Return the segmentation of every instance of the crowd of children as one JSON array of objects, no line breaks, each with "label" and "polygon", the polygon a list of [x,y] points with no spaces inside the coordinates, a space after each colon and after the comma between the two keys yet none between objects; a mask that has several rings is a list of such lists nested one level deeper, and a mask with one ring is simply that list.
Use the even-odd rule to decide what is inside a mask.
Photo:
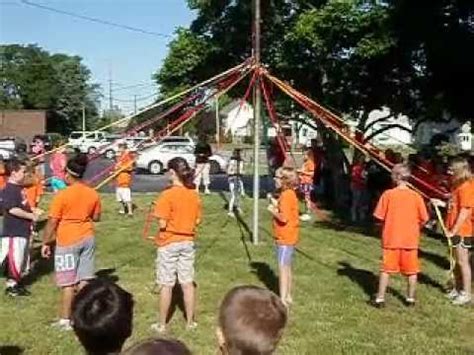
[{"label": "crowd of children", "polygon": [[[453,159],[445,173],[434,164],[412,158],[405,164],[399,155],[386,151],[384,157],[396,163],[388,177],[359,155],[350,171],[352,197],[351,220],[355,222],[367,220],[370,211],[382,224],[382,257],[378,292],[370,304],[383,308],[390,275],[401,272],[408,279],[406,306],[415,306],[417,275],[420,271],[418,256],[421,229],[429,220],[428,209],[421,195],[410,187],[408,181],[413,174],[440,174],[446,177],[431,181],[440,188],[450,188],[446,222],[446,237],[452,241],[456,258],[456,280],[448,296],[456,306],[471,303],[472,274],[469,257],[474,229],[474,182],[468,160],[461,158]],[[42,239],[41,255],[46,259],[54,255],[55,282],[61,291],[59,318],[53,325],[62,330],[74,329],[80,341],[90,353],[119,352],[132,331],[133,296],[115,285],[94,281],[95,243],[94,222],[100,221],[101,205],[99,194],[82,180],[88,165],[87,155],[77,154],[67,162],[64,153],[59,148],[50,161],[54,179],[61,182],[52,187],[55,193],[48,212],[48,219]],[[293,302],[293,261],[299,238],[300,220],[307,221],[313,208],[312,193],[316,167],[314,154],[308,149],[301,169],[281,167],[274,172],[275,192],[270,194],[268,209],[272,220],[279,279],[279,298],[269,291],[251,286],[237,287],[227,294],[220,308],[218,333],[219,346],[223,354],[240,354],[243,348],[257,354],[269,354],[274,351],[287,321],[288,312]],[[156,282],[160,287],[158,322],[151,326],[158,333],[165,333],[174,285],[178,282],[183,291],[187,330],[195,328],[196,291],[194,266],[196,232],[202,218],[202,210],[195,172],[184,158],[173,158],[167,165],[168,188],[159,195],[154,204],[153,216],[157,219],[158,230],[154,239],[157,248],[156,269]],[[0,262],[6,264],[7,274],[6,293],[12,297],[30,294],[21,281],[28,268],[29,250],[35,231],[35,223],[42,219],[43,213],[38,207],[43,193],[44,175],[35,163],[14,159],[6,163],[0,162],[0,177],[5,176],[0,201],[3,214],[3,229],[1,236]],[[130,189],[134,159],[127,150],[126,145],[120,145],[115,173],[117,199],[121,206],[120,213],[132,215],[133,207]],[[243,183],[244,163],[238,149],[233,152],[228,167],[230,198],[228,214],[232,215],[240,209],[239,197],[244,193]],[[184,354],[189,353],[184,344],[153,339],[127,350],[126,354],[146,354],[158,347],[177,348]],[[97,320],[108,313],[112,314],[109,325],[96,328]],[[379,173],[378,188],[370,189],[371,177]],[[305,211],[300,217],[298,192],[303,195]],[[442,205],[440,200],[432,200],[435,205]]]}]

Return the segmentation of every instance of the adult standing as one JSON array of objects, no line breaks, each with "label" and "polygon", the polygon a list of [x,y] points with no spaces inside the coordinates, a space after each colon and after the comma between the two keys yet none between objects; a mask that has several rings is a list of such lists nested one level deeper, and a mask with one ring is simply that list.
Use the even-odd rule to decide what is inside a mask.
[{"label": "adult standing", "polygon": [[209,159],[212,155],[212,150],[210,145],[207,140],[207,136],[202,136],[199,140],[195,148],[194,154],[196,159],[196,171],[195,180],[196,190],[199,191],[201,183],[202,182],[204,186],[204,190],[205,194],[210,194],[209,186],[210,184],[210,163]]}]

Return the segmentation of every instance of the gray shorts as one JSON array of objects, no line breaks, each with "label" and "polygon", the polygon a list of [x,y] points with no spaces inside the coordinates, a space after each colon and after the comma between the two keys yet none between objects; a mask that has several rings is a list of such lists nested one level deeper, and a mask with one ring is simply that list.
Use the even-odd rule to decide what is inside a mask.
[{"label": "gray shorts", "polygon": [[159,247],[157,251],[156,268],[157,266],[157,282],[159,285],[174,286],[176,282],[176,276],[180,284],[190,283],[194,281],[194,271],[195,249],[194,242],[191,241],[187,242],[172,243],[163,247]]},{"label": "gray shorts", "polygon": [[82,281],[93,279],[95,276],[94,270],[95,248],[95,237],[90,237],[79,243],[71,246],[63,247],[57,246],[55,252],[55,264],[56,284],[61,287],[70,286],[75,285]]}]

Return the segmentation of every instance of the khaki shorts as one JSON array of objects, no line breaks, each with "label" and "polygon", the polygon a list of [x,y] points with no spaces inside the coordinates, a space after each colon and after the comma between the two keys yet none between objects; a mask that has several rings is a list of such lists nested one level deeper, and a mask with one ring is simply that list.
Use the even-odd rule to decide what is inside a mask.
[{"label": "khaki shorts", "polygon": [[184,242],[174,243],[158,248],[157,253],[156,265],[157,271],[157,282],[159,285],[174,286],[176,282],[176,276],[180,284],[190,283],[194,281],[194,271],[195,249],[194,242],[190,241],[188,242]]}]

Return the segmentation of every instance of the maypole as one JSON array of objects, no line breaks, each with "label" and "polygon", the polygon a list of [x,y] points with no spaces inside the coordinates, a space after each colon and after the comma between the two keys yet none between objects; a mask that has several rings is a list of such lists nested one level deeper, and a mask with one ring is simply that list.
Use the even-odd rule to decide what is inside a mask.
[{"label": "maypole", "polygon": [[[260,190],[259,185],[260,181],[259,176],[259,152],[260,144],[259,133],[261,110],[261,100],[260,75],[257,75],[255,89],[254,125],[254,168],[253,191],[253,233],[252,235],[254,244],[258,244],[259,238],[258,239],[259,231],[259,196]],[[261,18],[260,10],[261,8],[260,0],[255,0],[255,29],[254,52],[256,70],[260,70],[261,52],[260,54],[261,46],[260,40],[261,32],[260,24]]]}]

